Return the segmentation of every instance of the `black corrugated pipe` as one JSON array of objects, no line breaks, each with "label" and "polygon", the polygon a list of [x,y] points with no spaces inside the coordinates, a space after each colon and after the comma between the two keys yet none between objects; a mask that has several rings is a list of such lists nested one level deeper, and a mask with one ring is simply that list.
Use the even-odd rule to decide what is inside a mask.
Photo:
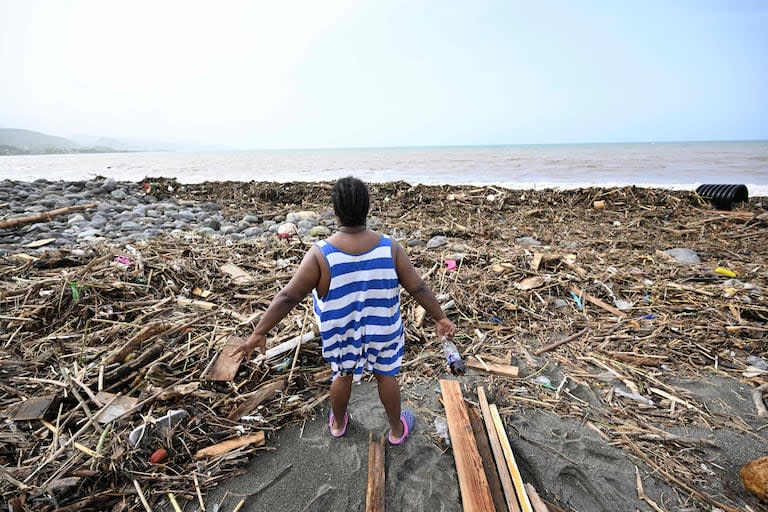
[{"label": "black corrugated pipe", "polygon": [[725,210],[731,210],[734,202],[743,202],[748,200],[748,190],[745,185],[723,184],[705,184],[700,186],[696,189],[696,193],[703,198],[710,201],[716,209]]}]

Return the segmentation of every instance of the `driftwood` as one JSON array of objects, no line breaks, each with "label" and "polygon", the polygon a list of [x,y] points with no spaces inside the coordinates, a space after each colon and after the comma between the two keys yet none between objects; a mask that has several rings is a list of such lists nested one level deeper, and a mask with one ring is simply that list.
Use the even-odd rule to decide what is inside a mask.
[{"label": "driftwood", "polygon": [[90,204],[76,205],[56,209],[25,216],[2,220],[0,220],[0,229],[9,229],[32,223],[47,221],[57,216],[96,207],[99,203],[88,203]]},{"label": "driftwood", "polygon": [[368,481],[366,495],[366,501],[365,512],[385,512],[385,453],[384,436],[377,440],[374,437],[373,433],[369,433],[369,439],[368,462]]},{"label": "driftwood", "polygon": [[261,446],[265,443],[265,433],[261,431],[256,433],[247,435],[240,437],[227,440],[199,450],[194,455],[194,459],[199,460],[205,458],[220,456],[239,448],[250,445]]}]

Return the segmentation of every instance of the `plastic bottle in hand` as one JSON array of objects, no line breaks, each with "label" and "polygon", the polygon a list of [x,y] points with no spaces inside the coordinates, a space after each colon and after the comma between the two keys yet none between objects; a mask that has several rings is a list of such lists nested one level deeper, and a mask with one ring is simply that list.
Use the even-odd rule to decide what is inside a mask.
[{"label": "plastic bottle in hand", "polygon": [[465,371],[465,364],[455,344],[453,343],[444,336],[442,339],[444,354],[451,372],[454,375],[464,375]]}]

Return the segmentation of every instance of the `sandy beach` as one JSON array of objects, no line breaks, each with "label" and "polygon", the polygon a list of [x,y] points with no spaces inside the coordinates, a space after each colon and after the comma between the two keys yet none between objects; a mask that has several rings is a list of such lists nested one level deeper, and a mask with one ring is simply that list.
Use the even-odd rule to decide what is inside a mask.
[{"label": "sandy beach", "polygon": [[[369,433],[385,435],[386,421],[372,382],[353,387],[350,432],[341,440],[328,436],[325,367],[315,338],[263,362],[242,361],[231,380],[210,381],[205,372],[232,336],[244,337],[277,290],[290,278],[306,248],[335,229],[329,198],[330,183],[209,182],[185,185],[164,177],[124,183],[99,178],[82,182],[0,182],[0,328],[1,501],[19,510],[144,510],[172,510],[171,494],[182,510],[305,511],[365,509]],[[525,191],[486,186],[414,186],[400,182],[371,185],[370,227],[391,234],[403,245],[458,327],[456,342],[466,359],[506,361],[520,370],[516,378],[493,375],[480,368],[458,378],[468,407],[477,406],[479,385],[498,408],[524,480],[533,485],[552,512],[766,510],[739,480],[739,467],[768,453],[764,395],[754,390],[768,382],[768,197],[754,197],[724,212],[690,192],[630,187]],[[417,414],[416,430],[404,446],[386,448],[386,499],[388,511],[463,510],[451,446],[437,433],[435,420],[445,419],[438,379],[449,377],[440,346],[417,304],[403,295],[407,350],[401,378],[404,403]],[[270,349],[313,330],[307,299],[268,337]],[[193,456],[211,444],[262,432],[266,440],[207,458]],[[134,399],[112,422],[96,421],[111,404],[99,391]],[[166,429],[155,422],[174,409],[187,410],[189,418]],[[35,412],[21,415],[22,404],[46,396]],[[128,435],[143,424],[148,433],[135,445]],[[151,464],[149,458],[161,446],[168,458]],[[47,218],[44,213],[63,208],[74,208]]]}]

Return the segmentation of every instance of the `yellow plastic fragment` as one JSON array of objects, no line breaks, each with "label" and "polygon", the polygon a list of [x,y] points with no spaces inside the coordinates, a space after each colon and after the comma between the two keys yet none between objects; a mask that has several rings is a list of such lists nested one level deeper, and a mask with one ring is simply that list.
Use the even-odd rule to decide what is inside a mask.
[{"label": "yellow plastic fragment", "polygon": [[718,267],[714,269],[714,273],[715,272],[721,275],[729,277],[734,277],[738,276],[738,273],[727,268],[722,267]]}]

